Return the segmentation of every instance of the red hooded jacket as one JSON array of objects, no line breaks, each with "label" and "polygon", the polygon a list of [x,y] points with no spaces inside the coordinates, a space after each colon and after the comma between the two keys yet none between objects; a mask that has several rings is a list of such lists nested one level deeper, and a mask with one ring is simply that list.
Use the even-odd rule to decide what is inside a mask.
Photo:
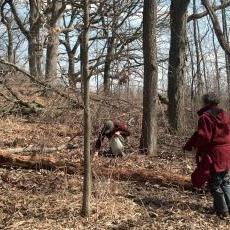
[{"label": "red hooded jacket", "polygon": [[202,158],[197,162],[198,164],[196,169],[192,175],[192,182],[195,187],[200,187],[209,179],[210,173],[215,172],[219,172],[226,171],[230,170],[230,119],[227,113],[221,109],[216,106],[207,106],[198,111],[199,118],[198,123],[198,128],[196,132],[192,136],[186,144],[183,149],[189,151],[191,151],[193,147],[197,149],[197,156]]}]

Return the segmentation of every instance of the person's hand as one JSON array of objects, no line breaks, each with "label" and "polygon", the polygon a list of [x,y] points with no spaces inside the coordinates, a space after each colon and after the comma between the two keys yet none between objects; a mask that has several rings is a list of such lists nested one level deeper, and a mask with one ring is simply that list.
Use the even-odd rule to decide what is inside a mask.
[{"label": "person's hand", "polygon": [[183,145],[183,152],[185,153],[187,151],[192,151],[193,147],[185,145],[184,147]]},{"label": "person's hand", "polygon": [[99,152],[97,151],[95,151],[93,155],[92,161],[93,159],[93,161],[96,160],[99,156]]},{"label": "person's hand", "polygon": [[120,131],[117,131],[115,134],[119,136],[121,134]]}]

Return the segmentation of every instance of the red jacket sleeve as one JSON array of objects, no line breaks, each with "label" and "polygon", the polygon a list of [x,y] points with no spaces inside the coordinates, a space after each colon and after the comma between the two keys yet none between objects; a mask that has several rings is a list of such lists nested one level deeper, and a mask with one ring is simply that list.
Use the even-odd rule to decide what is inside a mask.
[{"label": "red jacket sleeve", "polygon": [[130,136],[130,132],[127,127],[128,126],[122,123],[117,123],[115,126],[116,133],[118,130],[120,132],[122,136]]},{"label": "red jacket sleeve", "polygon": [[198,132],[196,131],[190,138],[186,143],[184,147],[183,146],[183,150],[190,151],[192,151],[192,148],[195,147],[195,146],[197,139]]},{"label": "red jacket sleeve", "polygon": [[204,147],[211,143],[213,134],[213,123],[211,119],[208,116],[204,115],[199,118],[198,124],[198,128],[197,130],[185,145],[183,149],[189,151],[193,150],[192,149],[192,147],[199,149]]},{"label": "red jacket sleeve", "polygon": [[207,116],[201,116],[201,117],[198,122],[198,130],[197,139],[195,145],[196,148],[201,148],[208,145],[212,142],[213,132],[213,123],[211,119]]}]

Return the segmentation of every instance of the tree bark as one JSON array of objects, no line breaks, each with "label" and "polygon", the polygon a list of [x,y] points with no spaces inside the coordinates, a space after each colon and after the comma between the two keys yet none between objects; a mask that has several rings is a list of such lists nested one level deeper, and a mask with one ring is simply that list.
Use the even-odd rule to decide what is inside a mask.
[{"label": "tree bark", "polygon": [[105,60],[104,69],[104,92],[109,93],[110,89],[110,68],[112,61],[113,50],[114,42],[115,39],[113,35],[112,37],[108,37],[107,42],[108,43],[107,46],[107,52]]},{"label": "tree bark", "polygon": [[173,131],[181,131],[183,127],[183,121],[184,113],[183,109],[184,105],[184,86],[185,64],[185,55],[186,43],[185,45],[186,37],[186,21],[187,23],[186,16],[187,8],[190,0],[172,0],[170,10],[170,23],[171,35],[169,57],[168,82],[168,96],[169,100],[168,109],[168,114],[169,122],[170,126]]},{"label": "tree bark", "polygon": [[[199,50],[198,35],[197,29],[198,25],[197,23],[197,19],[196,19],[194,20],[193,21],[194,42],[195,44],[196,60],[196,69],[197,87],[197,92],[196,101],[198,105],[199,107],[201,103],[201,101],[200,100],[203,93],[203,84],[201,72],[200,63],[200,54]],[[193,12],[195,15],[197,11],[196,4],[196,0],[193,0]]]},{"label": "tree bark", "polygon": [[4,15],[3,8],[1,14],[2,18],[1,22],[5,25],[7,32],[8,41],[7,48],[7,58],[8,62],[14,63],[12,62],[14,62],[13,47],[14,49],[13,41],[12,24],[12,18],[8,17]]},{"label": "tree bark", "polygon": [[55,31],[55,27],[54,27],[50,30],[53,30],[53,32],[49,32],[48,39],[47,47],[46,60],[46,79],[51,83],[54,81],[57,75],[57,65],[58,59],[57,61],[58,56],[57,51],[59,43],[58,34],[60,34]]},{"label": "tree bark", "polygon": [[52,0],[48,2],[51,6],[47,13],[49,13],[51,17],[48,17],[49,32],[48,37],[47,47],[46,60],[46,79],[52,83],[55,79],[56,81],[57,71],[58,56],[59,36],[60,30],[57,24],[59,18],[65,9],[66,5],[65,5],[64,1],[59,1]]},{"label": "tree bark", "polygon": [[70,52],[68,54],[68,59],[69,63],[68,68],[68,79],[70,87],[70,88],[75,90],[76,89],[77,79],[75,73],[75,68],[74,53]]},{"label": "tree bark", "polygon": [[[226,70],[227,80],[228,88],[227,86],[228,94],[228,104],[229,106],[228,106],[230,109],[230,104],[229,104],[230,102],[230,55],[228,55],[225,51],[225,60]],[[226,16],[226,9],[224,9],[226,8],[222,9],[222,20],[223,30],[224,36],[227,42],[229,43],[228,30],[228,28]],[[221,4],[226,4],[226,0],[221,0]]]},{"label": "tree bark", "polygon": [[89,15],[89,0],[85,0],[83,8],[84,8],[84,17],[83,15],[84,24],[82,40],[82,75],[84,90],[84,94],[83,98],[84,102],[84,175],[83,188],[82,211],[82,215],[86,217],[90,215],[90,209],[91,187],[91,168],[90,149],[91,127],[90,107],[89,102],[90,97],[89,92],[89,81],[88,54],[88,45]]},{"label": "tree bark", "polygon": [[151,155],[156,154],[157,150],[157,99],[158,95],[157,93],[158,71],[157,62],[156,31],[156,24],[157,16],[156,12],[157,8],[157,2],[154,0],[144,0],[143,25],[143,43],[144,65],[144,77],[143,100],[143,110],[142,127],[142,131],[140,143],[140,148],[141,152],[147,154]]}]

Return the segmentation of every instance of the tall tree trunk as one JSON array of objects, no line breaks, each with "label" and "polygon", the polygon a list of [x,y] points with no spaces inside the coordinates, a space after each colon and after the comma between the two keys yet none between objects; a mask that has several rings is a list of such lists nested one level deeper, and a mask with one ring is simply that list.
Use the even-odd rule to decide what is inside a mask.
[{"label": "tall tree trunk", "polygon": [[110,89],[110,67],[112,62],[113,48],[115,38],[112,36],[113,37],[108,37],[107,52],[105,60],[104,69],[104,92],[108,93]]},{"label": "tall tree trunk", "polygon": [[68,68],[68,78],[69,84],[71,89],[76,89],[76,85],[77,81],[75,73],[75,68],[74,57],[74,53],[70,52],[68,52],[68,59],[69,63]]},{"label": "tall tree trunk", "polygon": [[157,90],[158,72],[157,61],[156,32],[156,24],[157,16],[156,12],[157,8],[157,0],[144,0],[143,25],[143,43],[144,65],[144,77],[143,100],[143,109],[142,128],[142,132],[141,136],[140,145],[141,152],[149,155],[156,154],[157,150]]},{"label": "tall tree trunk", "polygon": [[191,102],[193,106],[194,98],[194,94],[195,96],[194,89],[194,79],[195,75],[194,66],[193,51],[188,38],[187,36],[188,50],[189,54],[191,63]]},{"label": "tall tree trunk", "polygon": [[219,77],[220,79],[219,68],[218,57],[218,53],[215,42],[215,34],[212,28],[212,39],[214,52],[215,60],[215,68],[216,74],[215,72],[216,80],[215,78],[216,82],[217,90],[219,97],[220,95],[220,84]]},{"label": "tall tree trunk", "polygon": [[7,32],[8,41],[7,48],[7,58],[8,62],[12,63],[14,62],[13,47],[14,49],[13,41],[12,24],[12,18],[10,17],[5,16],[3,11],[2,13],[2,18],[1,22],[5,25]]},{"label": "tall tree trunk", "polygon": [[88,55],[88,41],[89,19],[89,0],[85,0],[84,3],[84,27],[82,43],[82,74],[84,89],[84,175],[83,190],[82,211],[82,215],[85,216],[89,216],[90,214],[90,208],[91,186],[91,170],[90,149],[91,127],[90,107],[89,102],[89,82]]},{"label": "tall tree trunk", "polygon": [[42,45],[40,39],[40,32],[39,30],[36,38],[37,49],[36,50],[36,64],[38,75],[39,76],[41,77],[42,75],[43,77],[42,64],[43,50]]},{"label": "tall tree trunk", "polygon": [[50,4],[50,12],[48,13],[51,13],[50,18],[48,17],[49,32],[48,37],[47,49],[46,60],[46,79],[52,82],[56,79],[57,73],[58,54],[59,38],[60,29],[57,25],[57,23],[66,6],[64,1],[59,1],[51,0],[47,3]]},{"label": "tall tree trunk", "polygon": [[[225,59],[226,71],[228,87],[227,90],[228,88],[228,103],[229,101],[228,105],[230,102],[230,55],[228,55],[225,51]],[[226,16],[226,10],[224,7],[222,10],[222,20],[223,30],[224,36],[227,42],[229,42],[228,32],[228,28]],[[221,0],[221,3],[224,4],[226,3],[226,0]]]},{"label": "tall tree trunk", "polygon": [[168,107],[168,113],[169,123],[172,130],[177,131],[182,130],[184,113],[183,109],[184,105],[184,91],[183,89],[184,85],[185,63],[185,52],[186,46],[185,42],[186,38],[186,21],[187,23],[186,16],[187,8],[190,0],[172,0],[170,8],[170,21],[171,35],[169,57],[168,82],[168,96],[169,100]]},{"label": "tall tree trunk", "polygon": [[7,28],[8,39],[7,52],[7,57],[8,61],[12,63],[14,62],[13,47],[13,36],[11,22]]},{"label": "tall tree trunk", "polygon": [[[196,101],[200,106],[200,100],[201,96],[203,93],[203,85],[201,72],[200,63],[199,42],[198,44],[197,24],[197,20],[195,18],[193,21],[194,43],[195,45],[196,59],[196,69],[197,87],[197,92]],[[193,0],[193,14],[196,14],[197,12],[196,4],[196,0]]]},{"label": "tall tree trunk", "polygon": [[206,93],[208,90],[207,78],[206,69],[206,64],[204,55],[202,45],[202,41],[200,33],[200,29],[198,21],[197,24],[197,28],[198,36],[198,40],[199,48],[201,56],[202,65],[204,80]]},{"label": "tall tree trunk", "polygon": [[58,54],[58,49],[59,41],[58,36],[59,34],[55,27],[51,27],[48,37],[47,49],[46,58],[46,79],[52,82],[56,77],[57,75],[57,66],[58,60],[57,62]]},{"label": "tall tree trunk", "polygon": [[41,73],[41,69],[40,67],[41,61],[39,57],[40,57],[40,52],[39,47],[40,47],[39,43],[40,31],[41,23],[41,19],[39,15],[40,14],[39,10],[40,6],[40,1],[31,0],[29,1],[30,7],[30,13],[29,18],[30,28],[28,40],[28,45],[29,63],[30,73],[35,76],[39,76]]},{"label": "tall tree trunk", "polygon": [[29,67],[30,73],[34,76],[38,76],[37,66],[36,49],[36,38],[34,37],[30,37],[28,41],[28,51]]},{"label": "tall tree trunk", "polygon": [[37,58],[38,49],[37,38],[39,38],[39,33],[41,28],[42,22],[43,24],[42,19],[39,8],[40,6],[40,0],[36,1],[36,2],[33,0],[29,0],[30,9],[29,10],[29,29],[26,28],[19,15],[14,4],[14,1],[5,1],[4,5],[5,4],[9,3],[11,11],[17,24],[19,28],[26,38],[28,42],[28,56],[30,73],[34,76],[38,76],[39,72],[37,68]]}]

